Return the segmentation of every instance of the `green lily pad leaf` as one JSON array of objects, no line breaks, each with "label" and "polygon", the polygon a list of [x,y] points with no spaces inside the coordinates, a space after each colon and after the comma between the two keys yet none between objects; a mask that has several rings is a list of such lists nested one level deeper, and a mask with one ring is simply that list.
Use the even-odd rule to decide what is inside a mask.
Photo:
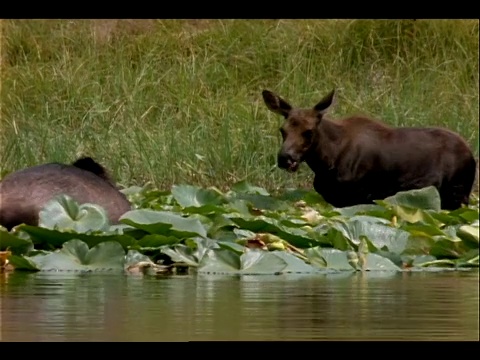
[{"label": "green lily pad leaf", "polygon": [[468,244],[469,243],[478,248],[479,244],[479,226],[464,225],[459,228],[457,232],[457,236],[463,240]]},{"label": "green lily pad leaf", "polygon": [[226,212],[232,213],[236,213],[240,215],[246,216],[250,216],[249,203],[245,200],[239,199],[235,199],[230,202],[229,203],[224,205],[224,208]]},{"label": "green lily pad leaf", "polygon": [[348,221],[351,222],[355,221],[360,222],[366,224],[379,224],[388,225],[388,227],[391,223],[391,220],[379,217],[367,215],[354,215],[350,217],[349,216]]},{"label": "green lily pad leaf", "polygon": [[314,273],[319,271],[309,264],[306,263],[293,254],[282,251],[273,251],[269,252],[280,258],[285,262],[285,266],[281,272],[284,273]]},{"label": "green lily pad leaf", "polygon": [[238,200],[243,200],[251,204],[254,208],[258,209],[276,211],[284,211],[288,210],[291,206],[290,202],[283,201],[273,197],[269,196],[253,194],[243,193],[236,193],[234,197]]},{"label": "green lily pad leaf", "polygon": [[272,274],[279,273],[286,267],[286,262],[282,259],[270,252],[261,250],[253,249],[245,253],[240,257],[242,273],[251,274]]},{"label": "green lily pad leaf", "polygon": [[414,224],[407,224],[403,226],[402,227],[403,230],[407,231],[411,234],[413,235],[426,236],[446,236],[446,234],[439,228],[430,224],[427,224],[418,223]]},{"label": "green lily pad leaf", "polygon": [[234,252],[240,255],[245,251],[245,247],[237,243],[228,241],[218,241],[217,244],[218,244],[220,248],[226,249]]},{"label": "green lily pad leaf", "polygon": [[231,190],[238,193],[244,193],[257,194],[266,196],[270,196],[270,195],[267,190],[263,188],[249,184],[246,180],[242,180],[232,185]]},{"label": "green lily pad leaf", "polygon": [[22,225],[18,228],[29,234],[34,244],[52,248],[59,248],[66,242],[70,240],[78,239],[86,243],[87,247],[94,247],[94,246],[104,242],[114,241],[120,244],[125,249],[136,243],[136,240],[131,236],[124,234],[114,234],[110,235],[108,232],[92,233],[91,234],[71,232],[63,232],[46,228],[27,225]]},{"label": "green lily pad leaf", "polygon": [[369,271],[399,271],[402,269],[396,265],[389,259],[378,254],[372,253],[366,254],[365,264],[363,265],[363,269]]},{"label": "green lily pad leaf", "polygon": [[245,274],[252,275],[268,275],[284,273],[307,273],[318,272],[315,268],[305,263],[294,255],[280,251],[274,251],[270,252],[256,249],[248,250],[239,256],[239,254],[225,249],[210,249],[205,255],[200,264],[198,270],[199,273]]},{"label": "green lily pad leaf", "polygon": [[235,252],[225,249],[209,249],[205,254],[200,263],[197,269],[198,273],[226,274],[238,273],[240,268],[240,255]]},{"label": "green lily pad leaf", "polygon": [[106,212],[101,206],[94,204],[84,204],[80,205],[68,195],[59,195],[45,204],[39,214],[39,226],[50,229],[67,230],[72,230],[76,232],[100,231],[108,229],[110,225]]},{"label": "green lily pad leaf", "polygon": [[[348,207],[340,208],[335,208],[334,210],[340,214],[341,216],[350,218],[358,214],[358,215],[363,214],[367,214],[371,212],[385,212],[386,210],[385,208],[379,205],[375,204],[359,204],[361,205],[356,205]],[[385,219],[383,219],[379,217],[373,217],[379,222]]]},{"label": "green lily pad leaf", "polygon": [[[366,236],[376,249],[387,250],[399,254],[403,252],[406,248],[408,239],[410,235],[407,231],[391,227],[385,224],[369,221],[355,220],[354,221],[340,222],[334,223],[333,227],[338,230],[355,245],[359,245],[361,236]],[[375,251],[375,249],[371,249],[371,251]]]},{"label": "green lily pad leaf", "polygon": [[187,185],[173,185],[171,191],[172,195],[179,205],[185,208],[194,207],[202,207],[206,205],[219,205],[224,203],[225,199],[224,195],[219,191],[213,188],[209,189],[203,189],[195,186]]},{"label": "green lily pad leaf", "polygon": [[173,262],[185,263],[190,266],[197,267],[206,253],[211,249],[220,247],[219,246],[216,241],[209,239],[196,238],[194,239],[187,239],[185,244],[178,244],[171,246],[162,248],[161,252],[169,256]]},{"label": "green lily pad leaf", "polygon": [[255,232],[248,230],[236,228],[232,230],[238,239],[247,238],[251,238],[255,236]]},{"label": "green lily pad leaf", "polygon": [[34,246],[32,241],[29,239],[24,239],[10,233],[5,230],[0,229],[0,251],[4,251],[8,249],[15,255],[19,255],[26,254],[33,249]]},{"label": "green lily pad leaf", "polygon": [[333,227],[331,227],[325,235],[324,233],[324,245],[335,248],[335,249],[343,251],[352,250],[354,247],[350,240],[339,230]]},{"label": "green lily pad leaf", "polygon": [[376,254],[383,257],[388,259],[397,266],[397,267],[402,268],[406,266],[405,259],[405,255],[388,251],[380,250],[379,250],[374,253]]},{"label": "green lily pad leaf", "polygon": [[407,265],[421,267],[424,265],[422,264],[430,263],[437,260],[436,257],[435,257],[431,255],[421,255],[417,256],[412,256],[412,257],[411,261],[407,261]]},{"label": "green lily pad leaf", "polygon": [[403,220],[410,223],[426,223],[431,224],[435,226],[440,226],[440,222],[432,214],[425,210],[412,208],[401,206],[393,206],[393,210],[395,214],[399,220]]},{"label": "green lily pad leaf", "polygon": [[223,235],[224,232],[227,231],[231,233],[235,227],[235,223],[228,218],[227,218],[222,215],[215,215],[211,217],[211,223],[208,229],[207,234],[208,237],[214,239],[219,239],[221,234]]},{"label": "green lily pad leaf", "polygon": [[190,266],[194,267],[198,266],[199,260],[195,255],[195,250],[183,245],[178,244],[172,247],[168,247],[161,249],[161,252],[170,257],[173,262],[180,263],[184,263]]},{"label": "green lily pad leaf", "polygon": [[472,249],[464,254],[462,257],[457,260],[457,262],[456,266],[459,267],[478,267],[479,265],[479,250],[477,247],[476,249]]},{"label": "green lily pad leaf", "polygon": [[232,242],[236,240],[237,238],[232,229],[220,229],[215,232],[216,233],[210,234],[209,238],[219,241]]},{"label": "green lily pad leaf", "polygon": [[440,211],[441,209],[441,201],[440,196],[437,189],[433,186],[429,186],[421,189],[417,189],[408,191],[403,191],[399,192],[395,195],[385,198],[383,202],[393,205],[417,209]]},{"label": "green lily pad leaf", "polygon": [[402,254],[418,256],[423,255],[430,255],[431,248],[435,245],[435,239],[429,236],[425,236],[411,235],[408,239],[406,247]]},{"label": "green lily pad leaf", "polygon": [[317,267],[338,270],[348,270],[352,271],[355,270],[349,262],[346,251],[342,251],[335,249],[323,248],[319,247],[315,247],[304,250],[304,252],[311,264]]},{"label": "green lily pad leaf", "polygon": [[167,236],[156,234],[150,234],[145,236],[136,243],[135,245],[141,247],[155,248],[159,248],[166,245],[170,245],[179,243],[181,241],[180,239],[173,236]]},{"label": "green lily pad leaf", "polygon": [[120,219],[121,222],[146,231],[152,234],[158,234],[168,236],[174,236],[180,238],[185,238],[195,236],[207,237],[207,232],[203,224],[197,219],[187,218],[170,212],[162,211],[158,211],[147,209],[138,209],[136,210],[132,210],[124,214]]},{"label": "green lily pad leaf", "polygon": [[14,266],[15,270],[34,271],[40,271],[40,270],[34,262],[24,256],[18,255],[11,255],[9,258],[9,263]]},{"label": "green lily pad leaf", "polygon": [[[314,191],[306,189],[298,189],[287,189],[281,194],[278,197],[279,200],[294,202],[301,201],[299,200],[305,201],[306,204],[311,203],[319,204],[323,202],[323,198],[319,194]],[[267,193],[263,195],[268,195]]]},{"label": "green lily pad leaf", "polygon": [[[226,214],[225,216],[232,216],[229,218],[242,229],[246,229],[255,233],[269,233],[276,235],[285,240],[294,246],[301,248],[307,248],[321,243],[321,235],[313,232],[309,233],[302,228],[287,227],[283,225],[277,220],[263,216],[259,216],[246,218],[239,217],[234,214],[230,215]],[[318,238],[313,238],[316,234]]]},{"label": "green lily pad leaf", "polygon": [[88,250],[87,243],[74,239],[65,243],[61,249],[46,255],[38,255],[27,258],[35,264],[38,269],[48,271],[48,270],[63,271],[100,271],[123,270],[125,261],[125,252],[121,245],[116,242],[107,242],[101,243]]},{"label": "green lily pad leaf", "polygon": [[447,259],[441,259],[439,260],[434,260],[416,265],[418,267],[441,267],[445,266],[450,267],[455,267],[456,264],[455,261]]},{"label": "green lily pad leaf", "polygon": [[463,207],[448,213],[448,216],[458,218],[462,220],[465,224],[465,222],[470,223],[478,220],[480,216],[479,208],[475,209],[471,208]]},{"label": "green lily pad leaf", "polygon": [[438,258],[438,259],[445,258],[458,258],[468,251],[468,248],[466,248],[460,239],[457,241],[450,239],[442,237],[441,239],[435,241],[430,250],[430,254]]}]

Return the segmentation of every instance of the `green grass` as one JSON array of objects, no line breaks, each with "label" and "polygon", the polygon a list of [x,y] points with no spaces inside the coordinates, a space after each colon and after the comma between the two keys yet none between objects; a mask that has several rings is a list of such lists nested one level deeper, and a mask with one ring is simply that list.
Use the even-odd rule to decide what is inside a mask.
[{"label": "green grass", "polygon": [[311,106],[333,87],[338,88],[338,101],[330,113],[333,118],[355,113],[364,113],[398,126],[423,125],[444,126],[458,132],[469,141],[477,157],[479,150],[479,20],[425,20],[421,21],[339,20],[148,20],[141,21],[35,20],[2,20],[1,80],[0,169],[2,174],[31,165],[53,161],[72,162],[77,155],[90,155],[106,166],[120,183],[126,186],[152,183],[155,187],[167,189],[173,184],[184,183],[225,188],[242,179],[271,190],[287,187],[311,186],[312,174],[305,164],[294,176],[274,167],[280,140],[278,129],[282,119],[267,110],[260,95],[263,88],[271,89],[296,105]]}]

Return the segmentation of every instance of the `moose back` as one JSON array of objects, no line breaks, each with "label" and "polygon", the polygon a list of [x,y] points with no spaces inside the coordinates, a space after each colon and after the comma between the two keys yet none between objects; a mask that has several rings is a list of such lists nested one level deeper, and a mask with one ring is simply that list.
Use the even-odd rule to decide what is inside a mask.
[{"label": "moose back", "polygon": [[123,193],[119,191],[114,182],[110,177],[104,167],[89,157],[78,159],[72,164],[49,163],[30,167],[8,174],[0,183],[0,224],[9,230],[20,224],[38,225],[39,212],[47,202],[56,196],[62,194],[68,195],[81,204],[86,203],[93,203],[101,206],[106,210],[110,223],[118,223],[119,217],[131,209],[131,204]]},{"label": "moose back", "polygon": [[403,191],[418,189],[429,186],[435,186],[440,193],[442,209],[453,210],[468,202],[475,178],[476,164],[473,154],[467,143],[457,134],[446,129],[435,127],[392,127],[375,120],[360,116],[353,116],[335,121],[326,118],[325,114],[334,99],[335,89],[311,108],[296,108],[273,92],[264,89],[262,93],[264,101],[269,110],[284,117],[285,121],[280,129],[283,141],[277,160],[279,167],[292,172],[296,171],[302,162],[306,162],[314,173],[314,189],[328,202],[336,207],[342,207],[360,204],[368,204]]}]

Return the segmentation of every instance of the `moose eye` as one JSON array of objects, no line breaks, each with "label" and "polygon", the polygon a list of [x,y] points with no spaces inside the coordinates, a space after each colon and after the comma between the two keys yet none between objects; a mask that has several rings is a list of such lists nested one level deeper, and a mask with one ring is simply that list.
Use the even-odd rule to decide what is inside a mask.
[{"label": "moose eye", "polygon": [[305,130],[302,134],[303,138],[309,141],[312,139],[313,135],[313,131],[311,130]]}]

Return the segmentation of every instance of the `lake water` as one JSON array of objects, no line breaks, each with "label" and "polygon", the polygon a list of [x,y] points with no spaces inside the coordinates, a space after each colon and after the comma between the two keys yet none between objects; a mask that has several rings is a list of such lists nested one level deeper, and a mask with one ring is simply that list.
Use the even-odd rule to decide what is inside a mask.
[{"label": "lake water", "polygon": [[152,277],[113,275],[58,273],[17,273],[0,274],[0,341],[174,341],[209,340],[479,340],[479,274],[476,270],[467,272],[405,273],[367,273],[318,275],[236,276],[197,275]]}]

